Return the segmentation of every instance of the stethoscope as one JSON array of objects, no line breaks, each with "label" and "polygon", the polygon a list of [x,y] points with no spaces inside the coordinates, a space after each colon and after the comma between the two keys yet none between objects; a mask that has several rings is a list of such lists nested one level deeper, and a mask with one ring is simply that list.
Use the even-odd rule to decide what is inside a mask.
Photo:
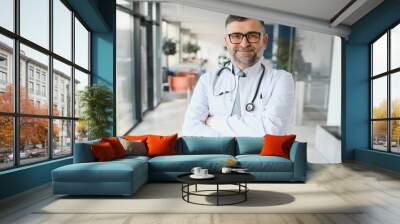
[{"label": "stethoscope", "polygon": [[[236,80],[235,78],[235,83],[234,87],[230,90],[223,91],[219,92],[221,93],[215,94],[215,87],[217,80],[220,76],[221,73],[226,69],[228,69],[233,75],[234,73],[230,68],[226,66],[226,65],[231,62],[226,62],[223,67],[218,70],[216,77],[213,84],[213,95],[216,96],[220,96],[231,92],[236,88],[237,84]],[[257,85],[256,91],[251,102],[246,104],[245,108],[247,112],[251,112],[254,111],[255,107],[255,106],[254,102],[258,94],[261,83],[264,76],[265,70],[265,66],[262,64],[261,63],[262,68],[262,72]]]}]

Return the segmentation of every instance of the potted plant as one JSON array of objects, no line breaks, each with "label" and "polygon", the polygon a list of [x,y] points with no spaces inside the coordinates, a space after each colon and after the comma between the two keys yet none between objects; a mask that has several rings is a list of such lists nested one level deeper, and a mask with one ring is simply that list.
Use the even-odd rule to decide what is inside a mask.
[{"label": "potted plant", "polygon": [[113,107],[113,95],[109,88],[104,85],[100,84],[96,84],[91,86],[86,87],[80,94],[80,105],[79,105],[82,109],[82,113],[81,117],[87,127],[89,140],[97,139],[106,136],[110,136],[110,134],[107,130],[111,127],[112,123]]},{"label": "potted plant", "polygon": [[173,39],[169,38],[165,39],[164,39],[163,45],[162,48],[163,52],[167,57],[167,67],[169,67],[168,62],[168,56],[173,55],[175,55],[177,50],[176,49],[176,43]]},{"label": "potted plant", "polygon": [[185,43],[182,47],[182,51],[185,53],[189,54],[193,54],[194,57],[199,50],[200,50],[200,46],[198,45],[199,44],[193,43],[189,41],[190,42]]}]

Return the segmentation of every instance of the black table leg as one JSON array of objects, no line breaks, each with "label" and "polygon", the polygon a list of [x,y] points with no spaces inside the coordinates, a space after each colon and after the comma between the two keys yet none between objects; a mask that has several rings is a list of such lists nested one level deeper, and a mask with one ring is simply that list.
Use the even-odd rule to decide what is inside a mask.
[{"label": "black table leg", "polygon": [[187,201],[190,202],[189,198],[190,192],[190,184],[188,184],[187,187],[187,192],[188,190],[187,197]]},{"label": "black table leg", "polygon": [[247,201],[247,191],[248,193],[247,185],[247,181],[245,184],[245,200],[243,201]]},{"label": "black table leg", "polygon": [[219,184],[217,184],[217,206],[219,206]]}]

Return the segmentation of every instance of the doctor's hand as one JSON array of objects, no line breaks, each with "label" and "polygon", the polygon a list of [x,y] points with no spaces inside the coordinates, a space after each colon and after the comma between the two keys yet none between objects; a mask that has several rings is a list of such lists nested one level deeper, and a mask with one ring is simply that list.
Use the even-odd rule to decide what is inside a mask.
[{"label": "doctor's hand", "polygon": [[210,123],[213,117],[214,116],[209,115],[208,116],[205,121],[205,124],[208,126],[210,126]]}]

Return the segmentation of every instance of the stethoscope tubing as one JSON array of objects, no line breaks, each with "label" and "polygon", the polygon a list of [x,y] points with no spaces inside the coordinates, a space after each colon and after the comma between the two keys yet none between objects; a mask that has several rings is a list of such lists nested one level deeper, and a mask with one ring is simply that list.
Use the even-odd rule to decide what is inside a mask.
[{"label": "stethoscope tubing", "polygon": [[[255,107],[254,103],[259,91],[260,86],[265,73],[265,66],[262,64],[261,63],[262,68],[262,72],[260,77],[258,81],[256,91],[251,102],[246,104],[246,111],[250,112],[254,110],[255,108]],[[222,91],[220,93],[216,94],[215,93],[215,87],[217,80],[220,76],[223,70],[227,69],[232,73],[233,73],[231,69],[225,65],[231,62],[228,62],[224,64],[224,66],[220,69],[219,69],[214,80],[213,85],[213,95],[216,96],[220,96],[228,93],[233,91],[236,87],[237,86],[236,79],[235,80],[235,84],[232,90]]]}]

